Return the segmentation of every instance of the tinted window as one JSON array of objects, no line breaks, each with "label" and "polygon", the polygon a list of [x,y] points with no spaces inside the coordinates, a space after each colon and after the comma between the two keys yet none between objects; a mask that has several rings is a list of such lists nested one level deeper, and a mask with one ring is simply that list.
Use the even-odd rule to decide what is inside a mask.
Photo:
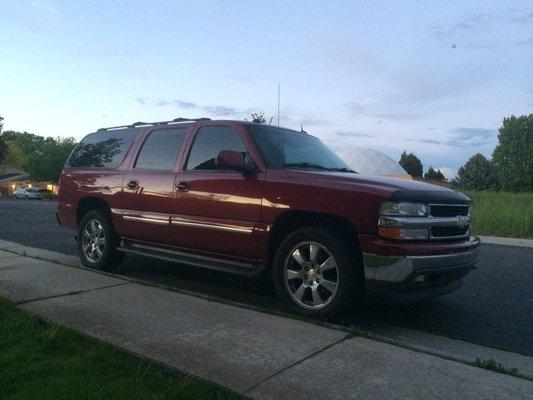
[{"label": "tinted window", "polygon": [[151,132],[145,141],[138,156],[135,164],[135,168],[162,170],[171,170],[174,168],[178,153],[186,133],[186,129],[173,129],[171,130],[158,130]]},{"label": "tinted window", "polygon": [[304,168],[323,167],[323,169],[340,170],[349,170],[349,167],[331,150],[316,137],[300,132],[264,125],[248,125],[247,129],[258,148],[264,161],[269,168],[274,168],[278,165],[283,168]]},{"label": "tinted window", "polygon": [[233,128],[224,126],[215,126],[211,127],[203,127],[197,134],[192,147],[187,165],[187,169],[192,170],[207,170],[222,169],[216,162],[216,157],[221,150],[231,150],[246,153],[246,148],[239,134]]},{"label": "tinted window", "polygon": [[127,151],[134,139],[138,131],[133,129],[123,129],[125,130],[105,131],[93,133],[85,137],[74,150],[71,155],[68,162],[69,167],[116,168],[121,164]]}]

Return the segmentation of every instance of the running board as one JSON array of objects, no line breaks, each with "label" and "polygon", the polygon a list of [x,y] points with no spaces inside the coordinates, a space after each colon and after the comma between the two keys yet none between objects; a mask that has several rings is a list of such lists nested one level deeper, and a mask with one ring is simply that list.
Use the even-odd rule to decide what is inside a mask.
[{"label": "running board", "polygon": [[151,246],[130,243],[122,241],[121,245],[116,249],[119,251],[163,260],[178,263],[195,266],[218,271],[240,275],[250,277],[260,276],[266,269],[266,265],[230,261],[218,258],[208,257]]}]

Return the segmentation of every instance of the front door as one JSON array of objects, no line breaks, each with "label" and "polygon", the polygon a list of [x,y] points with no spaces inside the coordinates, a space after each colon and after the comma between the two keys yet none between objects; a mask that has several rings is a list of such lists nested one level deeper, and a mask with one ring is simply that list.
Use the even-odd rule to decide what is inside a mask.
[{"label": "front door", "polygon": [[175,174],[174,170],[177,162],[180,149],[186,135],[187,128],[173,128],[171,129],[157,129],[150,132],[146,137],[134,162],[124,178],[123,191],[124,207],[122,211],[123,219],[123,234],[126,238],[144,242],[149,242],[157,244],[171,244],[170,216],[172,211],[172,203]]},{"label": "front door", "polygon": [[256,225],[259,219],[263,176],[256,171],[247,172],[224,169],[216,163],[217,154],[223,150],[231,150],[250,154],[240,133],[229,125],[203,126],[196,133],[184,169],[176,174],[175,195],[173,202],[172,233],[174,244],[180,248],[193,250],[214,256],[219,255],[252,260],[257,258],[256,240],[257,236]]}]

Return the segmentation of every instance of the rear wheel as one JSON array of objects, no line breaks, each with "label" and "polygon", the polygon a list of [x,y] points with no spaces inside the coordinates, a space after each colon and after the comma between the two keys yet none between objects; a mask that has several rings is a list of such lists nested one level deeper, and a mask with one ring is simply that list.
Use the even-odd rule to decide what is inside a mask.
[{"label": "rear wheel", "polygon": [[318,318],[343,314],[349,307],[353,305],[357,297],[362,291],[362,270],[357,248],[355,243],[349,243],[334,233],[319,227],[307,227],[294,232],[283,241],[278,250],[274,262],[274,285],[278,295],[287,308],[300,314]]},{"label": "rear wheel", "polygon": [[93,210],[86,213],[79,224],[78,233],[78,242],[81,260],[85,266],[97,269],[110,271],[119,266],[124,257],[124,253],[116,251],[120,241],[115,232],[111,221],[107,213],[99,210]]}]

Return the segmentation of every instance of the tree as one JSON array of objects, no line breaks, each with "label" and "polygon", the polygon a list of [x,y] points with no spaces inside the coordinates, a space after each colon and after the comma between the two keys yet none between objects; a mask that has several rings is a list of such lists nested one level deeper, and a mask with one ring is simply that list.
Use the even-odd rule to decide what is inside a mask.
[{"label": "tree", "polygon": [[0,136],[0,165],[3,163],[7,155],[8,150],[7,145],[7,144],[2,136]]},{"label": "tree", "polygon": [[454,185],[465,190],[474,190],[478,191],[485,190],[499,190],[499,184],[498,175],[494,163],[478,152],[468,160],[458,171],[457,177],[454,181]]},{"label": "tree", "polygon": [[26,132],[9,131],[5,131],[2,135],[6,141],[10,141],[16,144],[24,154],[29,155],[36,153],[41,153],[46,139],[44,137],[33,134]]},{"label": "tree", "polygon": [[0,172],[4,171],[6,167],[9,167],[18,169],[22,169],[25,164],[26,159],[23,153],[18,146],[14,143],[10,141],[5,141],[3,142],[5,145],[7,150],[3,160],[0,161]]},{"label": "tree", "polygon": [[502,127],[500,128],[498,137],[499,143],[493,153],[493,159],[497,169],[502,189],[515,192],[533,190],[533,114],[518,117],[512,116],[508,118],[504,118]]},{"label": "tree", "polygon": [[266,120],[264,116],[264,113],[253,113],[251,114],[252,118],[252,122],[257,123],[266,123]]},{"label": "tree", "polygon": [[3,136],[1,135],[3,127],[3,119],[0,115],[0,163],[1,165],[3,161],[6,156],[7,152],[7,145],[5,141]]},{"label": "tree", "polygon": [[76,145],[74,138],[60,138],[54,139],[50,137],[45,139],[41,152],[37,152],[29,155],[27,164],[26,165],[26,170],[34,180],[47,181],[52,181],[57,182],[61,173],[63,167],[68,157]]},{"label": "tree", "polygon": [[421,178],[423,174],[423,167],[422,163],[419,158],[412,153],[407,154],[405,150],[401,156],[399,163],[405,170],[408,174],[415,178]]},{"label": "tree", "polygon": [[439,169],[435,170],[431,165],[428,170],[424,175],[424,179],[435,181],[445,181],[446,179],[445,177]]}]

